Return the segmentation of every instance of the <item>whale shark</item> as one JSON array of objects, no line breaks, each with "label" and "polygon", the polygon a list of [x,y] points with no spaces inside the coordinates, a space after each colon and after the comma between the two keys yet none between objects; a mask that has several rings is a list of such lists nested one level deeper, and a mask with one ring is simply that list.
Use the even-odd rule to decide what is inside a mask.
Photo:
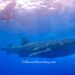
[{"label": "whale shark", "polygon": [[10,47],[0,48],[0,50],[4,51],[8,54],[16,54],[20,57],[31,57],[46,58],[55,58],[68,56],[74,54],[75,54],[75,39],[64,39],[62,40],[49,40],[51,41],[47,40],[49,41],[34,42],[25,41],[26,43],[22,45],[15,47],[14,45],[13,47],[11,43],[9,46]]}]

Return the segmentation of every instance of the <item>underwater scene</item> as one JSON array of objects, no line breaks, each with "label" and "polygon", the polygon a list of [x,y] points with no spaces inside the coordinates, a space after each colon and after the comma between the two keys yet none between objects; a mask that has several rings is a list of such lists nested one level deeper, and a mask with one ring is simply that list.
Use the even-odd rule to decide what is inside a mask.
[{"label": "underwater scene", "polygon": [[0,0],[0,75],[75,75],[75,0]]}]

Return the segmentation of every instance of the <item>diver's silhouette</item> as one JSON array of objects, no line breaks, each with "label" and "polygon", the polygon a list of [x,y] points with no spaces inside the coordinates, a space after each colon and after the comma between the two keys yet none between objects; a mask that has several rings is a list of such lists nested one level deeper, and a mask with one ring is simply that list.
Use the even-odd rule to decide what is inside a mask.
[{"label": "diver's silhouette", "polygon": [[12,1],[6,5],[4,9],[3,9],[1,13],[0,20],[3,20],[10,21],[10,20],[15,18],[15,11],[16,1],[14,0]]}]

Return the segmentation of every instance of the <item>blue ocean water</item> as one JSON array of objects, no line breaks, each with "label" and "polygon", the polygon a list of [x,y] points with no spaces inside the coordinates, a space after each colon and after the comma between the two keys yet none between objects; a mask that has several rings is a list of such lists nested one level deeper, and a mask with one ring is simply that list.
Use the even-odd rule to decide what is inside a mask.
[{"label": "blue ocean water", "polygon": [[[28,59],[19,57],[18,55],[10,54],[10,55],[5,52],[0,52],[0,75],[75,75],[75,54],[70,56],[60,58],[50,59],[47,60],[49,62],[54,61],[57,63],[43,64],[37,64],[33,63],[35,64],[30,64],[22,63],[23,60],[27,60],[31,61]],[[8,43],[12,42],[14,45],[14,42],[16,46],[18,42],[19,43],[21,41],[17,41],[20,39],[17,39],[11,38],[12,37],[14,36],[12,34],[10,38],[9,40],[8,40],[5,42],[6,41],[2,42],[1,41],[1,46],[3,43],[3,47],[5,44],[5,48],[7,45],[7,41],[8,41]],[[34,59],[33,58],[30,60],[35,60],[33,61],[38,60],[40,60],[38,58]],[[8,39],[9,37],[8,37],[5,35],[7,38],[3,37],[4,39]],[[11,39],[15,39],[11,41],[10,42],[10,40]],[[19,37],[18,35],[17,37]],[[43,59],[45,60],[47,59]]]},{"label": "blue ocean water", "polygon": [[[1,21],[0,24],[0,47],[6,47],[11,43],[16,46],[20,45],[21,41],[21,40],[24,36],[26,38],[31,42],[41,41],[52,40],[60,39],[71,38],[75,38],[75,14],[74,12],[65,14],[65,13],[62,15],[56,14],[59,12],[57,12],[51,15],[48,14],[47,16],[41,15],[43,16],[38,15],[37,17],[29,15],[30,14],[19,15],[15,20],[13,21],[8,22],[10,23],[3,21]],[[22,63],[23,60],[33,61],[38,60],[36,61],[42,60],[42,59],[37,58],[33,59],[33,58],[28,59],[26,58],[22,58],[17,55],[11,54],[12,55],[5,53],[7,52],[4,52],[0,51],[0,75],[75,75],[75,54],[70,56],[59,58],[49,59],[43,58],[44,61],[45,60],[46,60],[50,62],[53,61],[57,62],[56,63],[44,64],[45,63],[39,64],[39,63],[37,64],[33,63],[35,64],[30,64]],[[23,17],[24,15],[27,16],[27,19],[23,20],[24,19]],[[17,19],[19,17],[18,21]],[[69,17],[66,17],[67,16]]]},{"label": "blue ocean water", "polygon": [[[28,60],[24,58],[24,59],[18,56],[19,55],[13,55],[15,54],[11,55],[7,55],[6,52],[0,52],[0,75],[75,75],[75,55],[73,55],[65,57],[53,59],[52,60],[56,62],[57,63],[45,64],[23,64],[22,61],[24,60]],[[35,33],[31,35],[30,34],[29,32],[28,34],[30,35],[27,35],[27,33],[25,35],[24,32],[20,32],[18,29],[18,32],[14,30],[12,30],[12,29],[8,27],[8,28],[4,28],[2,29],[1,27],[0,32],[0,36],[1,34],[0,39],[0,47],[7,47],[9,43],[14,43],[12,44],[16,45],[20,44],[21,38],[25,36],[26,37],[31,41],[38,41],[47,40],[51,39],[49,40],[56,39],[65,38],[69,37],[70,39],[70,37],[74,38],[75,36],[74,37],[74,33],[71,29],[70,34],[69,32],[65,32],[65,30],[61,35],[59,32],[59,34],[55,32],[51,32],[51,34],[45,34],[50,32],[48,30],[46,33],[42,32],[43,33],[38,32],[36,35],[36,33]],[[12,23],[9,25],[13,25]],[[38,33],[39,33],[41,34],[38,35]],[[2,22],[0,25],[2,24],[3,26]],[[8,26],[4,25],[5,26],[7,27]],[[38,60],[40,59],[35,59]],[[51,59],[49,60],[51,61]]]},{"label": "blue ocean water", "polygon": [[[36,75],[34,74],[39,75],[75,75],[75,55],[70,56],[61,58],[54,59],[52,60],[57,62],[56,63],[46,64],[23,64],[22,61],[24,60],[28,60],[26,59],[21,58],[16,55],[7,55],[3,52],[1,53],[0,54],[0,75]],[[38,60],[37,58],[36,60]]]}]

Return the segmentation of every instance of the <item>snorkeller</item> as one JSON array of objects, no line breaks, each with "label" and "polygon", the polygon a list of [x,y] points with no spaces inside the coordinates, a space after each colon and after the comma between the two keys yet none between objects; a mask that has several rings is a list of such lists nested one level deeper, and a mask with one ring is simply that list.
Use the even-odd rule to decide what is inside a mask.
[{"label": "snorkeller", "polygon": [[16,1],[15,0],[11,0],[4,8],[1,12],[0,20],[3,20],[10,21],[10,20],[15,18],[15,11]]}]

